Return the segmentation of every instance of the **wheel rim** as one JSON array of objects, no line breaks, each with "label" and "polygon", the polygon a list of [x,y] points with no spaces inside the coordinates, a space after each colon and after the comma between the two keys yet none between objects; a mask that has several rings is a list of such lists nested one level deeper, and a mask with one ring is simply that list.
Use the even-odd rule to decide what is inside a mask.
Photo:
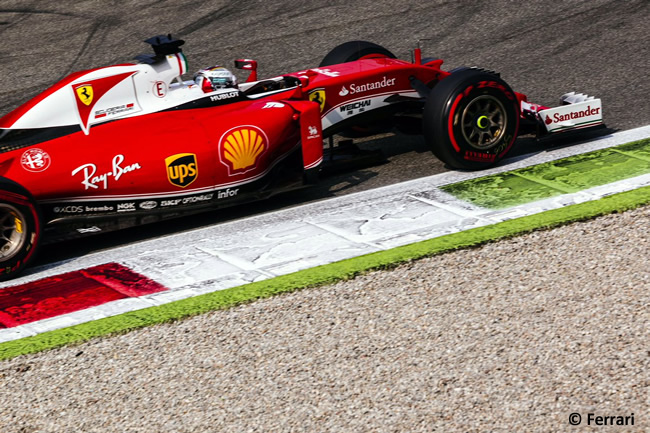
[{"label": "wheel rim", "polygon": [[463,111],[461,120],[463,136],[467,143],[476,149],[485,150],[490,148],[498,144],[505,133],[507,125],[507,118],[505,109],[502,103],[495,97],[488,95],[483,95],[476,98],[469,103]]},{"label": "wheel rim", "polygon": [[27,238],[25,219],[23,214],[15,207],[9,204],[0,204],[0,259],[7,260],[15,256],[22,248]]}]

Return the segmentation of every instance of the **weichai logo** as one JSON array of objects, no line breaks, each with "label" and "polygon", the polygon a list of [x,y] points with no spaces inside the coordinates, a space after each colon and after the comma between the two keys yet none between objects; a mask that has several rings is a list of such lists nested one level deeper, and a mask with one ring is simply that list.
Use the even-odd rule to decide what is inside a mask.
[{"label": "weichai logo", "polygon": [[257,127],[248,125],[233,128],[228,131],[222,136],[219,146],[219,156],[222,163],[228,167],[230,175],[242,174],[256,168],[261,156],[268,148],[268,139],[264,131]]},{"label": "weichai logo", "polygon": [[179,187],[184,188],[186,187],[196,180],[198,176],[198,166],[195,154],[187,153],[183,153],[170,156],[165,159],[168,180],[172,184]]}]

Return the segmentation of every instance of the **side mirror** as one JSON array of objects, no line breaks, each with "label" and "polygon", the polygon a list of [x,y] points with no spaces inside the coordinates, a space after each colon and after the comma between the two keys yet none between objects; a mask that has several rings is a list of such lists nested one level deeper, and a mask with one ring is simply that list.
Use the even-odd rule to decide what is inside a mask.
[{"label": "side mirror", "polygon": [[301,86],[304,88],[308,86],[312,77],[314,77],[319,74],[318,73],[311,69],[307,70],[299,73],[298,78],[301,82]]},{"label": "side mirror", "polygon": [[247,82],[252,82],[258,80],[257,75],[257,61],[250,59],[239,59],[235,61],[235,68],[242,70],[247,70],[252,71],[246,81]]}]

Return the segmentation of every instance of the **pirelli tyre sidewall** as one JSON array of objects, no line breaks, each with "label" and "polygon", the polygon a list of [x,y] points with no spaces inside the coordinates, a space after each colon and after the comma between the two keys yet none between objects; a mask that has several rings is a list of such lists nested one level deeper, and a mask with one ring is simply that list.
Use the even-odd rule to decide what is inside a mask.
[{"label": "pirelli tyre sidewall", "polygon": [[472,69],[465,69],[453,73],[433,88],[425,105],[423,119],[423,127],[425,138],[435,155],[450,167],[460,169],[473,170],[482,169],[495,164],[506,156],[514,144],[519,129],[519,103],[514,92],[504,81],[494,74]]},{"label": "pirelli tyre sidewall", "polygon": [[7,179],[0,178],[0,281],[4,281],[15,277],[26,268],[36,255],[41,238],[42,230],[42,219],[39,209],[31,195],[21,186]]}]

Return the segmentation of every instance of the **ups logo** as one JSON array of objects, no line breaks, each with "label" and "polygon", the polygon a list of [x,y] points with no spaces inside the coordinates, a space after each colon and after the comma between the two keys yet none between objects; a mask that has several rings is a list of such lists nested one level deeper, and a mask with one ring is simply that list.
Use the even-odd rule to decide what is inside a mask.
[{"label": "ups logo", "polygon": [[195,154],[185,153],[170,156],[165,159],[167,170],[167,176],[170,183],[179,187],[184,188],[194,182],[198,176],[198,168]]}]

